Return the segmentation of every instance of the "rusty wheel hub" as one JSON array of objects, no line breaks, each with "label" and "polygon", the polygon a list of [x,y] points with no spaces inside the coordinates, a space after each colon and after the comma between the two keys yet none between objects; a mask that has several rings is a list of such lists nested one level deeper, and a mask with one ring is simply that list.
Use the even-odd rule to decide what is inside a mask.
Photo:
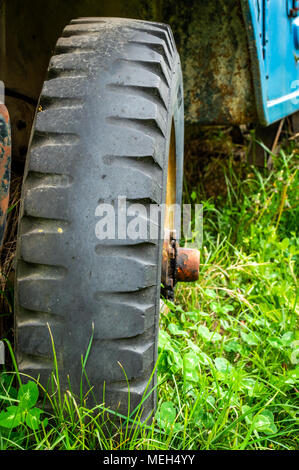
[{"label": "rusty wheel hub", "polygon": [[199,251],[194,249],[182,248],[178,245],[175,227],[177,226],[176,213],[173,208],[176,203],[176,189],[177,185],[176,176],[177,171],[176,162],[176,145],[174,124],[172,125],[167,172],[166,201],[166,207],[164,223],[164,239],[162,261],[162,282],[163,286],[162,293],[164,297],[173,299],[174,295],[174,287],[177,282],[193,282],[199,279]]},{"label": "rusty wheel hub", "polygon": [[199,277],[199,271],[200,255],[199,250],[187,248],[180,248],[177,242],[175,230],[170,231],[168,236],[166,234],[163,246],[162,267],[162,282],[164,287],[163,294],[168,298],[173,298],[174,294],[173,290],[177,282],[195,282]]}]

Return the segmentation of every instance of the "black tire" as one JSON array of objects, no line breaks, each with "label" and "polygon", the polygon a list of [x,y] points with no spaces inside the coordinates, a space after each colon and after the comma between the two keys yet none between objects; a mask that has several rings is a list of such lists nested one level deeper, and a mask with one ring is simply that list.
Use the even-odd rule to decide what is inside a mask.
[{"label": "black tire", "polygon": [[[183,133],[182,81],[179,57],[168,25],[114,18],[84,18],[73,21],[65,28],[50,62],[47,80],[44,84],[33,130],[24,178],[17,250],[16,297],[16,345],[18,365],[21,372],[36,377],[45,385],[53,366],[52,348],[47,323],[53,334],[62,387],[67,388],[69,374],[72,391],[79,395],[81,376],[81,357],[86,353],[94,325],[94,336],[86,367],[86,373],[99,404],[103,401],[103,383],[106,404],[127,414],[128,390],[123,368],[129,380],[131,411],[138,405],[150,378],[157,356],[162,240],[108,240],[100,242],[95,236],[96,208],[100,202],[116,202],[119,195],[125,196],[130,203],[161,204],[165,199],[168,155],[172,122],[175,128],[177,176],[177,202],[180,202],[182,189]],[[155,392],[143,404],[146,417],[155,407]]]}]

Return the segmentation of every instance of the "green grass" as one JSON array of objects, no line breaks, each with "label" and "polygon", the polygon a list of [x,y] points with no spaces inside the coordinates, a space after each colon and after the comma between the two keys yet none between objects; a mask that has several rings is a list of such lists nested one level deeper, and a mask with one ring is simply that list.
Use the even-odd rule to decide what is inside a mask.
[{"label": "green grass", "polygon": [[[175,305],[169,304],[169,312],[162,316],[161,347],[164,346],[159,367],[160,376],[166,380],[160,388],[159,402],[171,422],[177,417],[173,430],[173,446],[178,447],[209,449],[295,449],[298,445],[298,385],[299,375],[298,292],[297,281],[299,244],[298,231],[298,160],[295,150],[289,149],[289,157],[283,151],[275,161],[274,173],[263,175],[255,168],[248,168],[247,176],[242,181],[235,177],[230,161],[224,169],[228,191],[226,197],[204,202],[204,241],[201,257],[201,280],[195,285],[178,287]],[[200,190],[191,194],[195,202],[200,202]]]},{"label": "green grass", "polygon": [[[52,376],[53,394],[47,396],[51,408],[41,414],[36,406],[38,395],[42,396],[40,385],[13,386],[12,380],[18,373],[2,373],[0,387],[0,449],[260,449],[298,450],[299,372],[298,292],[297,281],[299,245],[298,228],[298,156],[294,147],[290,147],[274,158],[274,172],[268,173],[244,166],[245,178],[236,177],[230,158],[223,163],[223,171],[226,179],[227,195],[204,201],[204,238],[201,253],[200,281],[192,285],[182,285],[177,288],[175,304],[166,300],[161,316],[158,370],[158,407],[153,424],[140,425],[138,413],[135,422],[123,420],[122,425],[114,423],[115,418],[102,404],[91,411],[86,408],[84,397],[76,400],[70,391],[64,395],[60,393],[57,370]],[[195,202],[201,203],[204,198],[200,188],[187,188],[186,193]]]}]

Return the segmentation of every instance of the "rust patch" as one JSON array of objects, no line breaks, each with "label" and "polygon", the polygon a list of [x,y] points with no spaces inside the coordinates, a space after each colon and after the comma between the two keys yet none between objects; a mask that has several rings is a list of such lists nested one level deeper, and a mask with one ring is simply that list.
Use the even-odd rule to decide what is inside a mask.
[{"label": "rust patch", "polygon": [[180,246],[177,250],[176,263],[176,282],[196,282],[199,278],[199,273],[200,255],[198,250],[189,248],[180,248]]},{"label": "rust patch", "polygon": [[257,118],[248,45],[246,31],[239,0],[219,0],[215,2],[199,0],[178,0],[173,2],[171,19],[170,23],[174,32],[181,59],[184,79],[185,119],[187,124],[238,124],[254,122]]},{"label": "rust patch", "polygon": [[6,216],[8,207],[9,199],[10,176],[11,166],[11,134],[9,114],[5,105],[0,104],[0,246],[1,246],[3,238],[5,227]]}]

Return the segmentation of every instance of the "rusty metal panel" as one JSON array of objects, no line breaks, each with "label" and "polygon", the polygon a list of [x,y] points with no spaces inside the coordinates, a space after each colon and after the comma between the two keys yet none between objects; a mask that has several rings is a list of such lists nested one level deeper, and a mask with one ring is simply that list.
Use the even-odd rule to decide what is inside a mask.
[{"label": "rusty metal panel", "polygon": [[4,104],[0,104],[0,246],[1,246],[4,234],[6,217],[9,199],[10,174],[11,164],[11,142],[10,125],[8,112]]},{"label": "rusty metal panel", "polygon": [[168,23],[172,28],[181,57],[184,78],[185,108],[186,124],[228,124],[246,123],[256,121],[256,112],[247,39],[240,0],[218,0],[214,3],[203,0],[129,0],[111,0],[110,2],[94,0],[74,0],[70,2],[61,2],[61,0],[50,0],[46,3],[39,0],[30,0],[30,9],[25,2],[10,0],[6,5],[6,24],[14,27],[7,27],[7,66],[6,71],[7,105],[11,116],[14,141],[14,152],[20,159],[24,158],[35,106],[39,96],[48,63],[56,42],[64,26],[73,18],[81,16],[112,16],[127,17]]},{"label": "rusty metal panel", "polygon": [[244,21],[239,0],[229,0],[212,2],[188,0],[178,0],[169,21],[173,29],[181,57],[184,77],[185,103],[185,114],[187,123],[217,124],[236,124],[254,122],[257,118],[252,79],[250,58]]},{"label": "rusty metal panel", "polygon": [[148,0],[144,2],[137,0],[132,0],[123,5],[122,15],[126,15],[126,10],[135,4],[135,6],[129,13],[134,12],[136,17],[165,22],[171,25],[181,59],[184,82],[185,124],[234,124],[249,123],[257,121],[257,114],[256,110],[250,57],[246,30],[240,0],[219,0],[215,1],[197,0]]}]

